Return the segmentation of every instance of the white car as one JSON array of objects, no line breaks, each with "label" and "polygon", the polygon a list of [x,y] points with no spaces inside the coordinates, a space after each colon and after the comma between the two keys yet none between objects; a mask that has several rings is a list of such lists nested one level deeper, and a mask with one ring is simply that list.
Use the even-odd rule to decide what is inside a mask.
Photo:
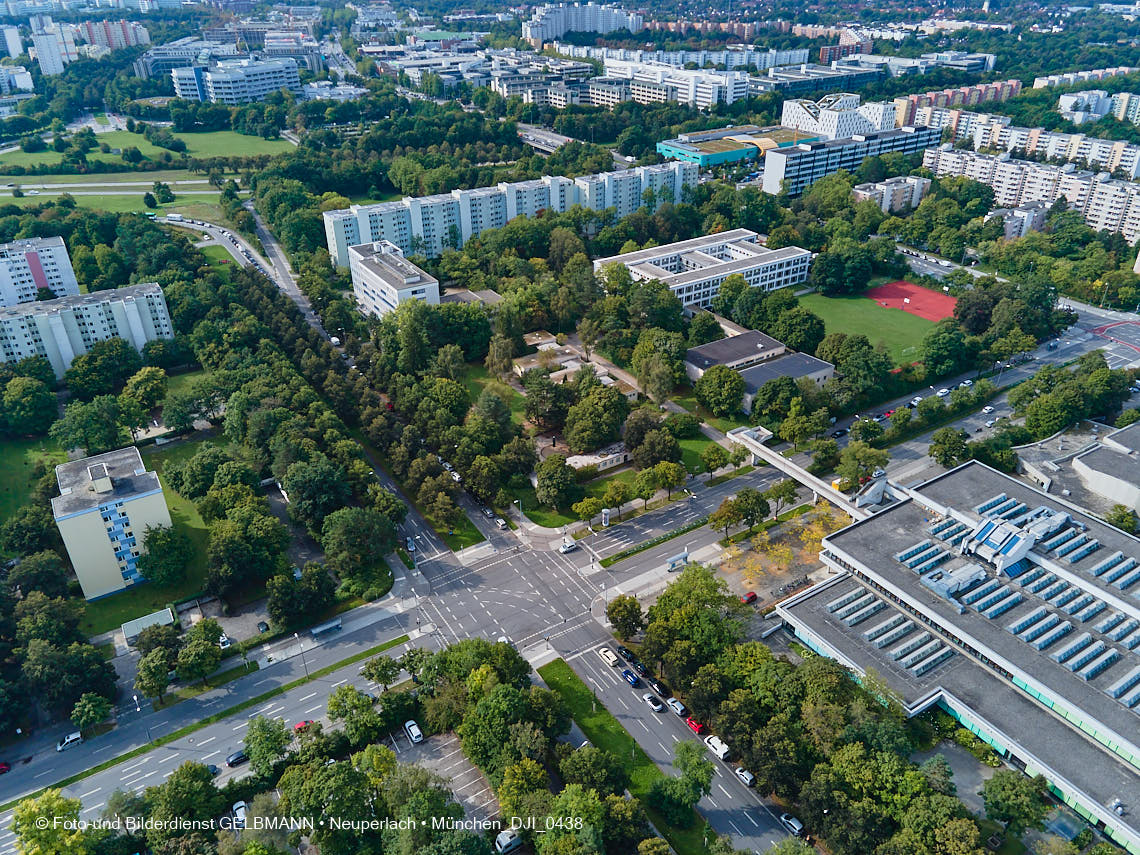
[{"label": "white car", "polygon": [[970,388],[973,384],[972,380],[967,379],[962,381],[959,385],[959,387],[964,388]]},{"label": "white car", "polygon": [[994,406],[987,405],[981,409],[982,414],[988,415],[994,413]]},{"label": "white car", "polygon": [[663,712],[665,708],[664,704],[652,693],[645,693],[642,697],[646,704],[655,712]]},{"label": "white car", "polygon": [[795,817],[788,813],[782,813],[779,818],[781,823],[793,836],[802,837],[804,833],[804,828],[802,823]]},{"label": "white car", "polygon": [[577,549],[577,543],[569,539],[567,539],[562,542],[558,548],[558,553],[565,554],[571,552]]},{"label": "white car", "polygon": [[985,422],[985,427],[990,428],[992,428],[995,423],[995,420],[991,419],[990,419]]},{"label": "white car", "polygon": [[908,403],[911,408],[916,407],[923,400],[923,396],[916,396]]},{"label": "white car", "polygon": [[684,718],[688,715],[688,711],[684,704],[679,700],[675,698],[668,698],[666,703],[678,717]]},{"label": "white car", "polygon": [[756,778],[754,774],[740,766],[739,766],[734,769],[734,773],[738,779],[748,787],[753,787],[756,783]]},{"label": "white car", "polygon": [[233,826],[236,829],[244,829],[246,825],[246,821],[248,806],[245,801],[238,801],[233,805],[232,810],[234,815]]},{"label": "white car", "polygon": [[232,642],[224,632],[219,636],[218,642],[219,646],[222,650],[228,649],[232,644]]},{"label": "white car", "polygon": [[417,744],[423,742],[424,738],[423,734],[418,724],[414,720],[410,720],[405,723],[404,728],[406,735],[413,744]]},{"label": "white car", "polygon": [[937,391],[937,396],[940,398],[944,398],[950,394],[950,390],[947,388],[943,388]]},{"label": "white car", "polygon": [[715,755],[722,760],[726,759],[730,752],[729,746],[716,735],[709,735],[704,740],[706,747]]},{"label": "white car", "polygon": [[618,657],[607,647],[602,647],[597,650],[599,655],[602,660],[612,667],[616,667],[619,662]]}]

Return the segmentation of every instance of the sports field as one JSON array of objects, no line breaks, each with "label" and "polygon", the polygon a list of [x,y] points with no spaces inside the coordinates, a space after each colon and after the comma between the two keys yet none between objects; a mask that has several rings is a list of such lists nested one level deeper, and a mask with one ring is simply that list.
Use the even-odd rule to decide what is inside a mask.
[{"label": "sports field", "polygon": [[896,364],[908,364],[919,359],[919,346],[927,331],[933,326],[933,322],[898,309],[886,308],[866,296],[828,297],[817,294],[811,294],[799,298],[802,305],[823,319],[827,333],[839,332],[865,335],[874,346],[882,341]]},{"label": "sports field", "polygon": [[904,280],[897,280],[865,291],[866,297],[885,307],[897,309],[930,321],[936,322],[953,315],[957,300],[950,295],[919,286]]}]

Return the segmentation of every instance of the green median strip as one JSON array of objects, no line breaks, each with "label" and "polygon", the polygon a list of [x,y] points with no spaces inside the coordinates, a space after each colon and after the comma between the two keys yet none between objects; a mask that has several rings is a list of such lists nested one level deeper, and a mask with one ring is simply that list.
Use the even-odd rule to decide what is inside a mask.
[{"label": "green median strip", "polygon": [[618,562],[668,541],[674,538],[699,528],[708,523],[708,517],[704,516],[680,528],[671,531],[635,546],[621,551],[603,559],[599,562],[602,567],[608,567]]},{"label": "green median strip", "polygon": [[0,806],[0,812],[13,808],[23,799],[39,797],[46,789],[61,789],[121,763],[182,738],[209,725],[263,703],[288,691],[318,679],[345,667],[409,641],[409,636],[405,634],[318,670],[312,671],[305,677],[268,691],[196,722],[130,751],[115,757],[75,775],[65,778],[42,789]]},{"label": "green median strip", "polygon": [[629,770],[631,793],[640,800],[654,826],[662,834],[678,855],[702,855],[707,852],[704,842],[708,827],[699,814],[694,812],[694,822],[686,829],[679,829],[669,825],[661,815],[647,806],[646,801],[654,782],[664,777],[664,773],[649,757],[612,714],[607,710],[564,660],[557,659],[537,669],[547,685],[561,696],[568,706],[572,717],[592,744],[615,755]]},{"label": "green median strip", "polygon": [[253,673],[260,669],[254,660],[219,673],[207,678],[205,685],[198,683],[192,685],[180,687],[168,692],[162,701],[153,701],[155,711],[168,708],[180,702],[199,695],[239,678],[249,673]]}]

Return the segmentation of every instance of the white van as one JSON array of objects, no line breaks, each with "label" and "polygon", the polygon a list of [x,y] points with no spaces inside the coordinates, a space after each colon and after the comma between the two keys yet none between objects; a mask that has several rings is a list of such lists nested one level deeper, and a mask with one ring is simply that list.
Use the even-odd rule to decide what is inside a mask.
[{"label": "white van", "polygon": [[728,745],[716,735],[709,735],[704,740],[707,747],[712,753],[722,760],[726,759],[729,754],[730,750]]},{"label": "white van", "polygon": [[406,735],[413,744],[417,744],[422,742],[424,738],[423,734],[417,723],[413,720],[410,720],[405,723],[404,728]]},{"label": "white van", "polygon": [[66,736],[57,743],[56,750],[58,752],[64,751],[74,745],[82,743],[83,739],[81,733],[77,731]]},{"label": "white van", "polygon": [[616,655],[607,647],[602,647],[598,649],[598,654],[603,661],[611,667],[615,667],[618,665],[619,661]]},{"label": "white van", "polygon": [[520,834],[515,829],[507,829],[499,832],[495,839],[494,848],[497,853],[508,853],[513,852],[519,849],[523,846],[523,840]]}]

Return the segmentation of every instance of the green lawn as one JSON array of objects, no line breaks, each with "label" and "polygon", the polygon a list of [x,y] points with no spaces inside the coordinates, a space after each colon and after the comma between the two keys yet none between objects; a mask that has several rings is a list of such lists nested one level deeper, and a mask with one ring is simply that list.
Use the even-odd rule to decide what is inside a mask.
[{"label": "green lawn", "polygon": [[466,372],[461,381],[468,392],[473,402],[477,400],[483,389],[490,387],[506,399],[511,411],[512,421],[517,424],[521,425],[524,418],[525,406],[525,397],[512,387],[492,377],[483,365],[476,363],[468,364]]},{"label": "green lawn", "polygon": [[598,702],[591,691],[561,658],[537,669],[549,687],[560,695],[567,705],[574,720],[592,744],[615,755],[628,770],[630,778],[629,792],[641,801],[654,825],[679,855],[696,855],[707,852],[704,842],[707,826],[698,813],[689,829],[677,829],[669,826],[662,817],[645,805],[645,800],[654,782],[665,775],[607,709]]},{"label": "green lawn", "polygon": [[[2,184],[14,183],[24,187],[43,185],[65,184],[125,184],[129,187],[139,186],[140,191],[147,189],[155,181],[169,183],[177,194],[178,186],[174,182],[191,181],[196,183],[180,185],[187,190],[194,188],[212,189],[208,183],[206,175],[183,169],[167,169],[169,170],[118,172],[92,172],[80,174],[65,174],[6,176]],[[236,172],[224,172],[222,177],[238,179],[240,175]]]},{"label": "green lawn", "polygon": [[[175,202],[149,209],[143,204],[143,195],[147,188],[139,188],[138,194],[128,194],[72,195],[77,207],[95,209],[116,213],[144,213],[149,211],[161,215],[167,213],[182,213],[185,217],[213,222],[223,222],[225,216],[218,203],[220,195],[217,191],[184,193],[178,192]],[[56,200],[65,190],[58,194],[45,189],[39,195],[20,198],[8,198],[0,193],[0,202],[25,207],[36,206],[44,202]]]},{"label": "green lawn", "polygon": [[724,433],[736,427],[750,424],[743,415],[740,419],[729,419],[717,417],[697,403],[694,392],[690,385],[679,389],[672,397],[672,400],[714,428]]},{"label": "green lawn", "polygon": [[682,462],[688,471],[695,474],[699,474],[707,470],[701,460],[701,453],[713,442],[702,434],[694,438],[679,440],[682,452]]},{"label": "green lawn", "polygon": [[866,335],[873,345],[883,342],[896,364],[908,364],[919,359],[919,345],[934,323],[897,309],[885,308],[868,298],[862,296],[848,297],[827,297],[817,294],[811,294],[799,298],[800,304],[823,319],[827,333],[839,332]]},{"label": "green lawn", "polygon": [[249,661],[208,678],[203,682],[197,682],[191,685],[175,687],[165,695],[161,703],[156,699],[152,701],[153,708],[157,711],[171,706],[179,702],[201,694],[205,692],[258,670],[259,666],[256,661]]},{"label": "green lawn", "polygon": [[201,379],[208,377],[210,375],[204,370],[197,370],[169,376],[167,380],[167,395],[184,392],[188,390]]},{"label": "green lawn", "polygon": [[200,248],[201,252],[206,256],[212,267],[222,269],[231,268],[236,263],[233,257],[226,247],[219,244],[212,244]]},{"label": "green lawn", "polygon": [[156,611],[166,605],[202,590],[206,576],[206,549],[208,538],[208,530],[193,503],[172,490],[162,477],[163,468],[167,463],[186,460],[200,449],[202,441],[179,443],[173,447],[147,447],[142,450],[144,462],[158,472],[174,527],[180,529],[190,538],[194,553],[185,578],[180,584],[164,587],[146,583],[94,602],[87,603],[82,629],[87,634],[97,634],[114,628],[126,621]]},{"label": "green lawn", "polygon": [[[240,134],[230,131],[216,131],[201,133],[177,133],[173,135],[186,142],[188,156],[200,158],[225,157],[240,154],[244,156],[271,155],[293,150],[294,146],[286,140],[266,140],[259,137]],[[113,131],[96,135],[98,143],[107,145],[116,150],[134,146],[148,159],[157,160],[165,153],[178,158],[180,153],[171,152],[152,144],[141,134],[135,134],[128,131]],[[63,153],[53,151],[49,147],[46,151],[30,153],[18,149],[0,155],[0,167],[9,166],[27,167],[42,164],[56,165],[62,161]],[[102,152],[97,148],[87,153],[87,163],[122,163],[121,157],[116,154]],[[134,173],[145,178],[148,173]]]},{"label": "green lawn", "polygon": [[9,439],[0,443],[0,520],[9,518],[20,506],[26,503],[34,483],[32,470],[35,463],[41,461],[50,467],[66,460],[66,453],[53,441],[46,438],[36,439]]},{"label": "green lawn", "polygon": [[363,194],[349,195],[348,197],[353,204],[364,205],[376,204],[384,202],[402,199],[404,194],[397,192],[381,194],[377,196],[371,196],[367,194]]}]

